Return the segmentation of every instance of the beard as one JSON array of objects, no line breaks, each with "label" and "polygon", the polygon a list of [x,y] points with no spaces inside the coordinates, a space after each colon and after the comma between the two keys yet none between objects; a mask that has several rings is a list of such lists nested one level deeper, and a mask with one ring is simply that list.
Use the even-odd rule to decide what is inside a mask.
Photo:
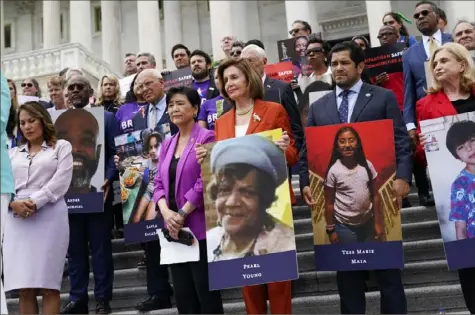
[{"label": "beard", "polygon": [[194,70],[192,73],[192,75],[195,80],[202,80],[206,78],[209,74],[207,69],[206,68],[200,71],[195,72]]},{"label": "beard", "polygon": [[[85,155],[73,153],[73,176],[70,186],[70,190],[75,190],[82,189],[90,187],[90,183],[92,178],[96,172],[98,167],[98,160],[89,159]],[[74,165],[75,164],[81,164],[79,165]]]}]

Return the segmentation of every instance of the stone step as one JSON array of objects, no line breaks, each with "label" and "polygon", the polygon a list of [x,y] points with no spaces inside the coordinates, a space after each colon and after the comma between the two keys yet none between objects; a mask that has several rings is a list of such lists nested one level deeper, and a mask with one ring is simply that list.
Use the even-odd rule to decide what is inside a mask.
[{"label": "stone step", "polygon": [[[403,279],[405,288],[430,284],[432,285],[441,284],[458,283],[458,278],[456,273],[448,271],[445,260],[436,260],[434,261],[406,263],[403,273]],[[314,293],[325,294],[336,292],[336,272],[324,272],[308,271],[300,273],[299,278],[293,282],[293,294],[297,296],[302,296]],[[146,275],[145,270],[134,269],[116,270],[114,276],[114,290],[124,288],[131,288],[135,287],[146,286]],[[228,300],[233,300],[242,298],[240,289],[229,289],[222,292],[223,299]],[[65,293],[69,292],[69,280],[65,278],[62,284],[61,292]],[[369,289],[377,289],[377,283],[372,278],[368,285]],[[91,272],[89,283],[89,291],[93,291],[94,287],[94,280]]]},{"label": "stone step", "polygon": [[[406,288],[405,290],[408,302],[408,309],[410,313],[434,313],[443,308],[447,312],[460,312],[465,310],[465,306],[462,298],[462,293],[458,284],[446,284],[440,285]],[[293,313],[298,314],[325,313],[340,313],[339,306],[339,298],[338,294],[329,294],[325,295],[299,296],[293,298]],[[128,288],[116,289],[111,304],[115,314],[137,314],[133,307],[146,296],[146,287]],[[366,292],[367,304],[367,313],[379,314],[379,297],[380,295],[378,291]],[[236,302],[224,303],[226,314],[244,314],[245,312],[243,301]],[[7,302],[10,313],[18,313],[18,299],[10,299]],[[177,314],[177,310],[173,308],[164,310],[150,312],[150,314]],[[92,292],[89,292],[89,309],[93,312],[95,307],[95,303]],[[68,294],[61,294],[61,303],[64,304],[68,298]],[[41,296],[38,299],[41,304]]]},{"label": "stone step", "polygon": [[[403,234],[404,240],[408,241],[428,239],[440,238],[440,230],[435,209],[436,208],[416,207],[411,207],[413,208],[402,209]],[[310,209],[306,206],[297,206],[293,208],[294,218],[294,225],[297,242],[298,250],[300,250],[299,243],[303,237],[304,242],[308,242],[308,238],[312,238],[307,234],[312,233],[312,225],[310,217]],[[137,251],[141,250],[140,244],[125,244],[123,239],[114,239],[112,242],[113,252],[115,253],[131,251]],[[306,245],[304,248],[308,248]]]}]

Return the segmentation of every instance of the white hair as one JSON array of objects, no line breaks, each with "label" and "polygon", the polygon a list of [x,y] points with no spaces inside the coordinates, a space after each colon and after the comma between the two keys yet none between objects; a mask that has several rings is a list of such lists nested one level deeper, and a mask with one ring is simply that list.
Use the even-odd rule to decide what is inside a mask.
[{"label": "white hair", "polygon": [[258,57],[262,59],[267,58],[267,56],[265,50],[258,46],[254,44],[252,44],[247,46],[242,50],[241,55],[241,56],[247,53],[254,52]]},{"label": "white hair", "polygon": [[162,76],[160,71],[156,69],[144,69],[144,70],[140,72],[137,76],[137,80],[144,76],[149,75],[151,75],[157,78],[158,79],[162,79]]},{"label": "white hair", "polygon": [[84,76],[84,74],[80,69],[76,69],[70,68],[72,69],[68,69],[65,75],[65,80],[68,81],[69,81],[74,74],[74,73]]}]

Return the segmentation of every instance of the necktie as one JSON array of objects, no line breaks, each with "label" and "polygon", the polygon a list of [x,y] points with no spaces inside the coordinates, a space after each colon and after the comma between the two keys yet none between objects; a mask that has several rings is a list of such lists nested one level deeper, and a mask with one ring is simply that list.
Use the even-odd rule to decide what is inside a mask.
[{"label": "necktie", "polygon": [[430,54],[429,59],[431,58],[434,52],[438,47],[438,46],[434,38],[435,37],[430,37],[429,40],[429,50]]},{"label": "necktie", "polygon": [[149,127],[149,129],[154,129],[156,127],[157,121],[157,109],[155,105],[151,105],[150,113],[151,117],[150,121],[151,123]]},{"label": "necktie", "polygon": [[341,91],[340,96],[342,96],[342,101],[340,105],[339,110],[340,122],[343,123],[348,123],[349,107],[348,95],[349,95],[351,91],[350,90],[346,90],[342,92]]}]

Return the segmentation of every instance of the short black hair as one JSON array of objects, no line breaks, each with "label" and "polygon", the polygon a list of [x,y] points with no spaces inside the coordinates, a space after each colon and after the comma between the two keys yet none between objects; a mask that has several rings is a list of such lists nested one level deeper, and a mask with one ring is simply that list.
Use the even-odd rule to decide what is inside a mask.
[{"label": "short black hair", "polygon": [[332,58],[332,54],[344,51],[349,51],[351,60],[355,63],[355,68],[359,63],[364,62],[365,58],[365,55],[363,50],[357,44],[352,41],[346,41],[344,42],[338,43],[334,46],[333,47],[328,55],[331,63]]},{"label": "short black hair", "polygon": [[207,65],[211,65],[212,61],[209,55],[205,52],[201,50],[197,49],[193,51],[189,57],[190,59],[194,56],[199,56],[204,57]]},{"label": "short black hair", "polygon": [[242,49],[247,45],[244,42],[240,41],[236,41],[232,44],[232,48],[237,47],[241,47]]},{"label": "short black hair", "polygon": [[265,50],[264,44],[260,40],[256,39],[252,39],[248,41],[247,41],[245,45],[246,46],[252,45],[253,44]]},{"label": "short black hair", "polygon": [[60,71],[58,75],[62,77],[65,76],[65,75],[70,68],[68,67],[64,68],[64,69]]},{"label": "short black hair", "polygon": [[183,87],[174,87],[170,88],[170,89],[166,95],[167,105],[168,108],[168,103],[172,98],[173,96],[177,94],[186,96],[186,97],[193,107],[198,109],[196,116],[195,118],[194,116],[195,123],[198,119],[199,113],[200,112],[201,98],[197,91],[193,88],[187,87],[181,86]]},{"label": "short black hair", "polygon": [[449,151],[456,159],[460,159],[457,153],[457,148],[467,142],[475,138],[475,122],[470,120],[456,122],[451,126],[447,132],[446,139],[446,146]]},{"label": "short black hair", "polygon": [[300,20],[296,20],[291,24],[300,23],[303,25],[304,29],[304,30],[308,30],[311,34],[312,33],[312,29],[310,25],[307,21]]},{"label": "short black hair", "polygon": [[126,58],[130,56],[136,56],[136,53],[126,53],[124,58]]},{"label": "short black hair", "polygon": [[431,5],[431,6],[433,10],[437,15],[438,11],[438,7],[434,2],[425,0],[423,0],[416,3],[415,8],[419,7],[421,5],[427,4]]},{"label": "short black hair", "polygon": [[321,39],[321,37],[316,34],[310,34],[308,37],[307,49],[310,44],[312,44],[317,43],[321,45],[325,53],[326,53],[330,50],[329,46],[325,41]]},{"label": "short black hair", "polygon": [[185,45],[181,44],[177,44],[173,46],[171,50],[171,55],[173,59],[174,55],[174,52],[179,49],[184,49],[188,57],[190,57],[190,51]]},{"label": "short black hair", "polygon": [[446,24],[448,23],[446,14],[444,10],[439,7],[438,6],[436,12],[440,19],[442,19]]}]

